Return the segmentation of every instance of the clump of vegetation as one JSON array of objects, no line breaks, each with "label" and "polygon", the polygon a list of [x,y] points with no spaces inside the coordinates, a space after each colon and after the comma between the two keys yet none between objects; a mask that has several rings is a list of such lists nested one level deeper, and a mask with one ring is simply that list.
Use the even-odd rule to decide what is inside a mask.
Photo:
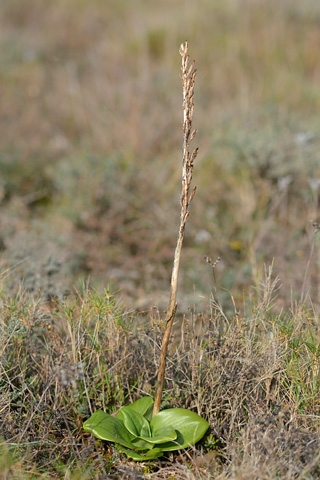
[{"label": "clump of vegetation", "polygon": [[[314,480],[320,477],[319,372],[320,357],[319,310],[319,97],[318,25],[319,7],[317,0],[255,3],[244,9],[242,2],[185,2],[184,9],[168,0],[157,4],[84,1],[56,1],[48,5],[32,0],[26,6],[15,0],[4,0],[0,15],[0,43],[5,53],[0,62],[4,136],[0,137],[1,288],[0,299],[0,477],[14,479],[183,479]],[[199,190],[184,242],[179,308],[169,344],[162,402],[163,412],[183,408],[209,422],[205,437],[182,451],[149,448],[149,461],[131,462],[114,443],[96,439],[82,427],[99,410],[116,419],[117,413],[131,430],[130,416],[138,407],[141,430],[129,434],[147,443],[151,401],[158,383],[156,373],[163,335],[162,312],[167,306],[167,291],[175,234],[176,196],[178,143],[177,129],[180,95],[176,85],[176,47],[186,35],[193,44],[201,67],[198,86],[198,120],[202,147],[195,176]],[[111,279],[113,289],[104,288]]]},{"label": "clump of vegetation", "polygon": [[276,474],[281,478],[288,479],[298,475],[311,479],[319,476],[319,417],[320,398],[318,384],[319,348],[316,317],[309,311],[298,308],[289,314],[274,315],[270,312],[276,292],[269,289],[274,283],[271,272],[267,272],[262,288],[269,297],[260,297],[258,291],[250,310],[256,314],[250,316],[240,312],[225,319],[222,311],[212,310],[212,316],[189,314],[183,320],[179,338],[168,359],[163,404],[168,410],[183,407],[209,420],[210,428],[201,442],[178,456],[169,450],[164,458],[152,461],[145,472],[145,464],[131,466],[112,445],[101,442],[83,431],[83,422],[99,409],[113,416],[118,410],[142,397],[153,395],[162,329],[157,313],[141,315],[125,312],[108,291],[101,294],[85,290],[56,303],[51,309],[22,290],[14,297],[1,293],[1,403],[2,465],[9,478],[30,478],[34,475],[53,478],[102,478],[107,475],[125,478],[129,470],[154,478],[170,475],[180,478],[188,472],[189,478],[235,478],[239,475],[254,479],[259,468],[259,478],[272,479]]}]

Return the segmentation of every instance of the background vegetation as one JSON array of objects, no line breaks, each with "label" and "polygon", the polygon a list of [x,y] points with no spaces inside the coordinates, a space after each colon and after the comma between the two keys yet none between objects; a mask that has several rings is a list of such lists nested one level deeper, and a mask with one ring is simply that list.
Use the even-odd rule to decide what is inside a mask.
[{"label": "background vegetation", "polygon": [[[0,432],[3,439],[0,463],[3,478],[136,478],[257,478],[319,478],[319,329],[320,273],[318,236],[320,173],[319,145],[320,119],[319,2],[315,0],[211,0],[163,2],[83,0],[2,0],[0,7],[0,97],[0,229],[1,267]],[[176,328],[166,382],[166,405],[189,407],[209,419],[211,429],[201,445],[182,456],[172,455],[151,465],[131,465],[110,447],[98,443],[82,431],[82,423],[97,407],[113,412],[125,402],[154,391],[163,313],[167,305],[169,280],[179,214],[181,127],[180,43],[187,39],[198,70],[195,98],[196,143],[200,148],[194,175],[197,191],[186,233],[179,283],[179,312],[184,328]],[[213,274],[204,257],[221,258]]]}]

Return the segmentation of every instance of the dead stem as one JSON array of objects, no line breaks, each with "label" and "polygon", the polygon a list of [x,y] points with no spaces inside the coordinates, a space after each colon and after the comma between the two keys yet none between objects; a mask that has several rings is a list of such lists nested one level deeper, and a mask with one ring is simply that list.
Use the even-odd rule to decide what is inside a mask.
[{"label": "dead stem", "polygon": [[194,188],[190,191],[193,169],[193,164],[198,152],[198,148],[194,149],[191,154],[189,151],[189,146],[196,133],[196,129],[192,130],[192,122],[194,105],[193,101],[196,70],[193,62],[189,65],[188,46],[188,41],[180,45],[180,54],[182,58],[182,68],[183,102],[184,117],[183,126],[182,170],[182,181],[180,223],[174,257],[171,280],[170,297],[166,318],[166,327],[162,342],[156,392],[153,415],[156,415],[160,409],[164,380],[164,376],[166,363],[167,349],[177,306],[176,299],[179,266],[186,222],[189,215],[189,208],[192,200],[195,194],[196,188]]}]

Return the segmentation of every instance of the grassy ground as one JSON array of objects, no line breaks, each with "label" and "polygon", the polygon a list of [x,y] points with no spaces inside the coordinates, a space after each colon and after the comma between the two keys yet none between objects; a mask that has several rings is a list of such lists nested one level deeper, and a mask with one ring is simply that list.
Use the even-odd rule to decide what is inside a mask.
[{"label": "grassy ground", "polygon": [[2,478],[72,478],[149,478],[232,479],[319,478],[320,443],[319,436],[319,366],[320,344],[313,312],[301,309],[277,316],[269,314],[272,304],[272,280],[267,275],[264,286],[264,296],[251,305],[248,318],[238,315],[227,318],[214,307],[211,316],[190,314],[184,319],[181,334],[170,351],[163,407],[189,407],[210,421],[209,431],[197,447],[179,455],[174,454],[150,463],[134,464],[121,456],[114,447],[96,440],[82,430],[82,422],[97,408],[111,413],[142,395],[153,394],[162,328],[156,310],[145,316],[123,312],[109,293],[99,294],[85,291],[56,304],[50,309],[21,291],[15,298],[3,296],[1,300],[1,333],[3,340],[1,355],[1,417],[0,426],[3,439],[0,458]]},{"label": "grassy ground", "polygon": [[[319,144],[320,64],[318,56],[320,7],[317,1],[212,0],[163,2],[82,0],[30,1],[3,0],[0,7],[0,92],[1,96],[0,141],[0,206],[1,290],[0,433],[3,439],[0,460],[2,478],[145,478],[319,479],[319,358],[320,256],[318,235],[320,172]],[[184,326],[175,330],[167,375],[165,405],[187,406],[210,420],[209,434],[196,449],[146,465],[132,465],[109,446],[96,442],[82,431],[81,424],[97,407],[113,412],[128,401],[153,392],[162,330],[160,320],[167,305],[169,278],[178,222],[181,145],[181,100],[179,44],[187,38],[198,69],[195,98],[195,122],[199,130],[195,142],[200,148],[193,178],[197,191],[187,228],[180,275],[178,316]],[[215,270],[215,282],[204,256],[221,259]]]}]

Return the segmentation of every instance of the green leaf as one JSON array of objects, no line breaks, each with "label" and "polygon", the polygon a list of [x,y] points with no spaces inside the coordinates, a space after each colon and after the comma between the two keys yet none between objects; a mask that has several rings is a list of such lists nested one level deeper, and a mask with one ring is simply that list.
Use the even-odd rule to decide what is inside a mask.
[{"label": "green leaf", "polygon": [[137,400],[128,406],[128,408],[131,408],[145,417],[150,422],[152,418],[152,412],[154,403],[152,397],[148,396],[147,397],[143,397]]},{"label": "green leaf", "polygon": [[119,446],[119,450],[126,454],[128,458],[130,458],[136,461],[144,461],[154,459],[160,457],[163,453],[161,449],[157,448],[150,450],[144,454],[145,453],[138,453],[132,450]]},{"label": "green leaf", "polygon": [[136,437],[142,437],[147,440],[151,435],[150,425],[148,421],[142,414],[131,408],[125,406],[120,409],[116,417],[123,421],[124,425],[129,432]]},{"label": "green leaf", "polygon": [[164,451],[170,451],[185,448],[196,443],[202,438],[209,426],[209,423],[204,419],[195,413],[186,409],[178,408],[163,410],[153,417],[150,423],[151,429],[154,433],[158,431],[162,428],[171,426],[177,432],[177,438],[173,441],[158,444],[159,448]]},{"label": "green leaf", "polygon": [[177,433],[173,427],[172,426],[168,426],[166,427],[157,428],[153,431],[152,432],[152,436],[147,440],[151,443],[157,444],[174,440],[177,438]]},{"label": "green leaf", "polygon": [[123,421],[119,418],[114,417],[102,411],[96,411],[88,420],[84,422],[83,426],[84,430],[91,433],[95,436],[100,439],[114,442],[130,448],[139,448],[131,443],[135,438],[125,427]]},{"label": "green leaf", "polygon": [[141,438],[142,437],[136,437],[132,442],[134,448],[140,450],[146,450],[153,449],[154,445],[154,444],[146,440]]},{"label": "green leaf", "polygon": [[150,449],[153,448],[153,444],[157,444],[177,439],[177,434],[173,427],[169,426],[163,427],[156,426],[152,435],[149,423],[144,416],[140,414],[131,408],[126,407],[122,407],[116,416],[123,421],[124,425],[129,432],[137,438],[132,442],[140,448]]}]

